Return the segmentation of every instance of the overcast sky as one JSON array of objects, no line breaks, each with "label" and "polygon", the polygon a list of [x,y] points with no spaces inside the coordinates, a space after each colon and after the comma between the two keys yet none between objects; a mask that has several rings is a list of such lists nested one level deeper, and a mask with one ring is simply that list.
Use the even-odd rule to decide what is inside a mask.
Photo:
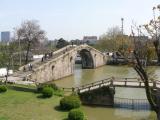
[{"label": "overcast sky", "polygon": [[22,21],[27,20],[38,20],[40,24],[42,29],[44,29],[47,33],[48,38],[53,40],[53,39],[62,37],[67,40],[74,39],[82,39],[84,35],[94,35],[99,36],[107,31],[108,28],[116,25],[121,26],[121,17],[125,18],[124,19],[124,29],[125,33],[129,34],[131,25],[133,20],[137,22],[137,24],[145,24],[148,20],[152,18],[152,7],[160,4],[160,0],[0,0],[0,31],[13,31],[13,28],[21,24]]}]

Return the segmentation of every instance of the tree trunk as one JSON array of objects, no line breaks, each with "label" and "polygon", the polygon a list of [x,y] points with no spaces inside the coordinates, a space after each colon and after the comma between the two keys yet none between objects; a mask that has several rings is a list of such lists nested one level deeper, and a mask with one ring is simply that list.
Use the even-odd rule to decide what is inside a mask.
[{"label": "tree trunk", "polygon": [[160,52],[157,46],[155,49],[157,56],[158,59],[157,60],[158,64],[160,64]]},{"label": "tree trunk", "polygon": [[[159,97],[158,99],[159,94],[157,90],[156,94],[155,96],[155,94],[152,90],[151,92],[151,87],[149,85],[149,79],[147,73],[142,66],[141,62],[140,61],[139,57],[135,51],[134,53],[135,57],[137,62],[134,68],[137,72],[141,78],[142,81],[144,82],[146,94],[148,101],[149,102],[152,109],[156,112],[157,116],[157,120],[160,120],[160,108],[158,102],[159,104]],[[155,98],[156,95],[156,99]]]},{"label": "tree trunk", "polygon": [[157,118],[157,120],[160,120],[160,91],[158,89],[156,92],[156,99],[158,107],[158,111],[156,112]]},{"label": "tree trunk", "polygon": [[25,64],[29,63],[28,62],[29,53],[31,44],[31,41],[29,39],[28,43],[26,56]]},{"label": "tree trunk", "polygon": [[154,44],[153,42],[155,49],[155,51],[157,55],[158,60],[157,58],[157,63],[160,64],[160,54],[159,45],[159,41],[157,39],[155,42],[154,40]]},{"label": "tree trunk", "polygon": [[160,120],[160,112],[155,114],[157,114],[157,120]]},{"label": "tree trunk", "polygon": [[158,56],[158,61],[157,61],[160,66],[160,50],[157,54],[158,54],[157,58]]},{"label": "tree trunk", "polygon": [[[149,85],[149,82],[148,77],[144,72],[143,76],[145,80],[144,82],[145,86],[146,95],[149,102],[153,110],[157,113],[159,112],[159,109],[157,105],[157,101],[156,103],[153,96],[153,94]],[[143,78],[142,77],[142,79],[143,79]]]}]

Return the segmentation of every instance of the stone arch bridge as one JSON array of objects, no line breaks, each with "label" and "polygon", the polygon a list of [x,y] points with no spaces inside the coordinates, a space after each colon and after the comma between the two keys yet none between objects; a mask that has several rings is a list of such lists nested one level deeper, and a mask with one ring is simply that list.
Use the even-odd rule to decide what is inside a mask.
[{"label": "stone arch bridge", "polygon": [[[25,74],[25,79],[39,83],[41,83],[59,79],[65,77],[72,75],[74,72],[75,64],[75,60],[78,53],[81,57],[82,61],[82,69],[92,69],[105,65],[107,60],[107,57],[101,52],[92,47],[85,44],[83,45],[76,46],[74,45],[69,45],[59,50],[52,53],[51,52],[52,56],[47,58],[42,61],[43,60],[38,60],[31,63],[29,63],[33,66],[31,71],[27,70],[28,66],[28,65],[23,66],[19,69],[21,73]],[[24,70],[25,67],[25,72]]]}]

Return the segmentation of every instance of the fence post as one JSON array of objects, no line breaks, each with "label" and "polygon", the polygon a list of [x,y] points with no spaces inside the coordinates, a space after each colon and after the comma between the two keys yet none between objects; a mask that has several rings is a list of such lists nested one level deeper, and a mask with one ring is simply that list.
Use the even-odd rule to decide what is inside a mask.
[{"label": "fence post", "polygon": [[125,78],[125,87],[127,84],[127,78]]},{"label": "fence post", "polygon": [[153,81],[153,88],[156,88],[156,81]]},{"label": "fence post", "polygon": [[132,98],[132,109],[134,109],[134,100]]},{"label": "fence post", "polygon": [[90,91],[90,88],[92,87],[88,87],[88,91]]},{"label": "fence post", "polygon": [[102,84],[104,84],[104,80],[102,80]]},{"label": "fence post", "polygon": [[127,85],[127,81],[125,81],[125,87]]},{"label": "fence post", "polygon": [[92,83],[92,88],[94,84],[95,83]]},{"label": "fence post", "polygon": [[111,79],[111,84],[109,85],[113,86],[113,82],[115,78],[113,76]]},{"label": "fence post", "polygon": [[72,92],[76,91],[75,90],[74,86],[73,88],[72,86]]},{"label": "fence post", "polygon": [[78,88],[77,92],[80,93],[80,88]]}]

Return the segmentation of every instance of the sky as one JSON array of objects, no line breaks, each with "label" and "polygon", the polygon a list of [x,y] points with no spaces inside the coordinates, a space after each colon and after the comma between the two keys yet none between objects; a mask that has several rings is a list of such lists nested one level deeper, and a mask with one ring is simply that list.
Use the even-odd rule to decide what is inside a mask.
[{"label": "sky", "polygon": [[9,31],[13,32],[13,29],[20,25],[23,21],[28,20],[38,20],[40,25],[42,29],[46,31],[47,37],[51,40],[57,39],[59,38],[63,38],[67,40],[77,39],[81,39],[85,36],[99,36],[105,33],[107,29],[115,26],[121,26],[121,18],[124,17],[124,31],[126,34],[130,34],[130,29],[133,21],[137,23],[138,25],[147,23],[152,17],[152,10],[153,6],[157,6],[160,2],[159,0],[0,0],[0,31]]}]

